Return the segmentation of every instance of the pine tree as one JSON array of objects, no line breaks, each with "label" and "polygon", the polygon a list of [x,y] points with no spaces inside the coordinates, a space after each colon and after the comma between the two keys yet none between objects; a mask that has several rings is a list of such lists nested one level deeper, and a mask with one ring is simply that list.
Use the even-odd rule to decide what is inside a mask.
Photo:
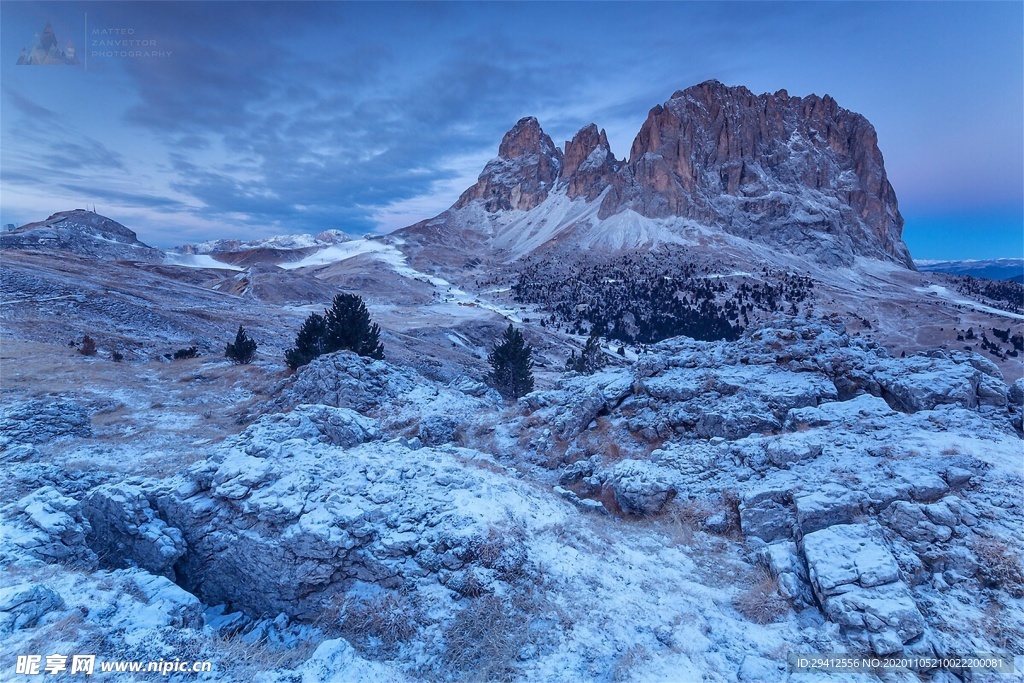
[{"label": "pine tree", "polygon": [[585,345],[579,357],[573,350],[566,364],[566,371],[573,371],[583,374],[592,374],[605,366],[608,363],[602,351],[598,336],[592,332]]},{"label": "pine tree", "polygon": [[332,308],[325,312],[326,332],[326,353],[342,350],[351,350],[359,355],[383,360],[383,344],[379,342],[380,330],[378,325],[373,323],[361,297],[351,294],[344,293],[334,296]]},{"label": "pine tree", "polygon": [[488,382],[498,390],[505,398],[514,400],[532,391],[534,387],[532,352],[532,347],[525,343],[522,333],[510,324],[504,333],[500,341],[495,343],[487,358],[493,370],[487,377]]},{"label": "pine tree", "polygon": [[297,335],[294,347],[287,350],[285,355],[287,364],[293,369],[307,364],[312,360],[326,352],[325,348],[326,332],[327,327],[325,317],[313,312],[304,322]]},{"label": "pine tree", "polygon": [[293,369],[305,365],[320,355],[343,350],[350,350],[359,355],[383,360],[383,344],[379,341],[380,327],[373,323],[362,299],[356,295],[342,293],[334,297],[331,309],[325,311],[323,315],[311,314],[300,329],[293,348],[286,350],[286,362]]},{"label": "pine tree", "polygon": [[226,345],[225,356],[237,364],[250,364],[254,358],[257,347],[257,343],[251,338],[247,334],[242,326],[240,325],[236,334],[235,341]]}]

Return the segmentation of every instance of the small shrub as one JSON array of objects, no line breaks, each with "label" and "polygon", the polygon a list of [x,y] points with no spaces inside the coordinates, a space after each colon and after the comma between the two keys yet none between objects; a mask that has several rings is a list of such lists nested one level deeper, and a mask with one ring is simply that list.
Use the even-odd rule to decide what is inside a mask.
[{"label": "small shrub", "polygon": [[113,362],[122,362],[125,356],[120,351],[114,350],[111,355]]},{"label": "small shrub", "polygon": [[759,569],[755,573],[751,584],[737,593],[734,597],[732,603],[736,610],[745,617],[758,624],[763,625],[779,621],[789,610],[789,603],[779,594],[777,580],[767,570]]},{"label": "small shrub", "polygon": [[468,605],[455,616],[444,630],[445,649],[441,652],[441,660],[455,677],[487,681],[508,680],[514,677],[519,654],[527,641],[530,616],[505,599],[489,594],[469,601]]},{"label": "small shrub", "polygon": [[225,357],[237,364],[248,364],[253,361],[257,347],[257,343],[248,335],[240,324],[233,343],[227,343],[225,350]]},{"label": "small shrub", "polygon": [[97,352],[96,344],[94,339],[87,335],[84,335],[81,345],[77,352],[84,356],[95,356]]},{"label": "small shrub", "polygon": [[195,358],[199,355],[197,346],[191,346],[191,347],[180,349],[173,353],[173,359],[178,360]]},{"label": "small shrub", "polygon": [[1024,597],[1024,569],[1021,564],[1020,558],[1006,543],[996,539],[983,538],[974,542],[972,546],[975,555],[978,561],[978,576],[983,585],[994,588],[1001,588],[1013,597],[1017,598]]},{"label": "small shrub", "polygon": [[376,595],[370,598],[346,604],[339,619],[342,632],[357,645],[364,649],[379,649],[388,653],[392,652],[402,643],[408,642],[416,633],[418,621],[421,617],[419,607],[409,598],[396,592],[389,592]]}]

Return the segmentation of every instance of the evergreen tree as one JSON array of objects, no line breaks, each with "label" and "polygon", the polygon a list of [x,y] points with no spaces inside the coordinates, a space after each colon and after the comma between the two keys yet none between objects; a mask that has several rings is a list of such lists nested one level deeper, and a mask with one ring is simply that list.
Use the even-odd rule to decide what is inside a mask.
[{"label": "evergreen tree", "polygon": [[504,333],[500,341],[495,343],[488,357],[492,370],[487,377],[488,382],[498,390],[507,399],[516,399],[532,391],[534,387],[532,352],[532,347],[525,343],[522,333],[510,324]]},{"label": "evergreen tree", "polygon": [[576,356],[575,350],[572,350],[569,357],[567,358],[564,370],[565,372],[569,372],[578,371],[577,368],[578,368],[580,359]]},{"label": "evergreen tree", "polygon": [[286,362],[293,369],[305,365],[320,355],[343,350],[350,350],[359,355],[383,360],[383,344],[379,341],[380,327],[371,321],[370,316],[360,296],[344,293],[334,297],[331,309],[325,311],[323,315],[311,314],[299,330],[294,346],[286,351]]},{"label": "evergreen tree", "polygon": [[588,339],[579,357],[576,356],[575,351],[572,352],[566,364],[566,371],[574,371],[583,374],[592,374],[605,366],[607,361],[602,352],[598,336],[593,333]]},{"label": "evergreen tree", "polygon": [[237,364],[250,364],[254,358],[257,347],[257,343],[251,338],[247,334],[242,326],[240,325],[236,334],[235,341],[226,345],[225,356]]},{"label": "evergreen tree", "polygon": [[361,297],[351,294],[344,293],[334,296],[332,308],[325,312],[326,332],[326,353],[342,350],[350,350],[361,356],[365,356],[377,359],[383,359],[383,344],[379,342],[380,330],[378,325],[373,323]]},{"label": "evergreen tree", "polygon": [[294,347],[287,350],[285,355],[287,364],[293,369],[307,364],[312,360],[326,352],[325,344],[327,327],[325,317],[313,312],[304,322],[297,335]]}]

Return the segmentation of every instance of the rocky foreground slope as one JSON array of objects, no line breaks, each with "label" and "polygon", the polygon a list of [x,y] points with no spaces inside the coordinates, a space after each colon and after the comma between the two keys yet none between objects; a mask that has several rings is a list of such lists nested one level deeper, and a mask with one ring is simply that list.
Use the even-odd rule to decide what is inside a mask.
[{"label": "rocky foreground slope", "polygon": [[[939,654],[1020,653],[1024,647],[1024,581],[1020,454],[1024,381],[1006,385],[995,365],[972,353],[936,353],[898,358],[829,324],[779,318],[730,343],[672,339],[655,346],[632,365],[587,376],[570,374],[510,406],[473,378],[432,382],[409,368],[341,353],[316,359],[264,403],[263,416],[182,471],[159,476],[125,476],[101,463],[78,473],[47,462],[55,447],[70,450],[87,435],[91,410],[70,398],[46,411],[10,401],[3,409],[3,528],[0,636],[6,653],[93,651],[109,659],[213,659],[216,672],[187,680],[335,681],[428,679],[813,681],[809,675],[785,673],[788,654],[838,652]],[[970,674],[947,671],[927,674],[927,680],[952,681]]]}]

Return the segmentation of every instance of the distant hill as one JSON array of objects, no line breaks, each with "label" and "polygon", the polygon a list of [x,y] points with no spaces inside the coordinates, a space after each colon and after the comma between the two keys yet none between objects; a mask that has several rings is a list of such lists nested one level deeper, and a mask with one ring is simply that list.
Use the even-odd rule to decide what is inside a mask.
[{"label": "distant hill", "polygon": [[0,249],[35,250],[62,250],[85,256],[115,260],[158,262],[164,259],[163,251],[149,246],[138,240],[135,232],[109,218],[84,209],[57,212],[43,221],[30,223],[0,234]]},{"label": "distant hill", "polygon": [[1024,258],[1003,258],[987,260],[968,260],[946,261],[918,260],[914,262],[920,271],[944,273],[956,275],[967,275],[995,280],[1010,280],[1020,283],[1024,283]]}]

